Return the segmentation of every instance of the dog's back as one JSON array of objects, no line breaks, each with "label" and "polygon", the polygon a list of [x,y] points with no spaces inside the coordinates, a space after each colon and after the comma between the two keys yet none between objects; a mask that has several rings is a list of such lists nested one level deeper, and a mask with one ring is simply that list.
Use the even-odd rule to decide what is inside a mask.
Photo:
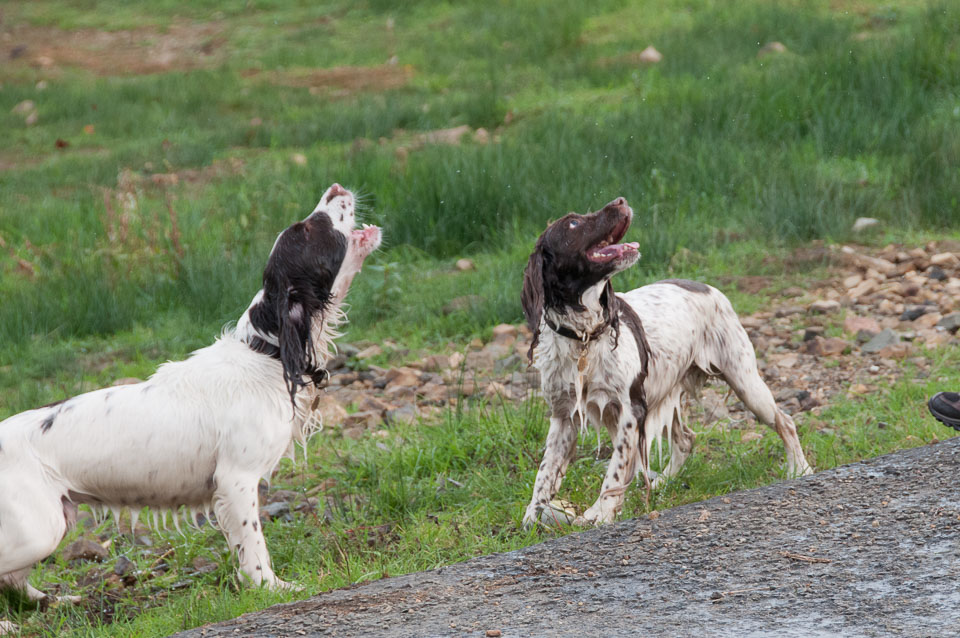
[{"label": "dog's back", "polygon": [[650,369],[646,382],[647,399],[653,405],[679,382],[691,376],[690,382],[694,384],[705,376],[753,362],[752,346],[729,300],[717,289],[702,283],[685,280],[670,279],[647,285],[618,295],[633,308],[641,320],[651,352]]}]

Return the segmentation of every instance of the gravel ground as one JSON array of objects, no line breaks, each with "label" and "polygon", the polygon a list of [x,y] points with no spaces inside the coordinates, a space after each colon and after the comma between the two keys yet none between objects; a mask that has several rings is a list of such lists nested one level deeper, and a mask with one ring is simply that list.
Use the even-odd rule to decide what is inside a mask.
[{"label": "gravel ground", "polygon": [[556,636],[799,636],[939,636],[960,634],[960,492],[956,483],[960,458],[959,438],[748,491],[744,491],[545,542],[522,550],[474,559],[457,565],[339,590],[177,635],[181,636]]}]

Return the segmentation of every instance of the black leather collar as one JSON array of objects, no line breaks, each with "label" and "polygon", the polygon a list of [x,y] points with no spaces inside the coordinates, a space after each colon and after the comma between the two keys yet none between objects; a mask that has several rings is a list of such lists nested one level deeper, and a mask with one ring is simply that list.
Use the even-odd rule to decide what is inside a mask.
[{"label": "black leather collar", "polygon": [[544,317],[545,324],[559,335],[582,343],[586,343],[598,339],[609,326],[611,322],[609,312],[608,305],[604,305],[603,312],[603,323],[591,332],[586,334],[582,334],[565,325],[559,325],[555,323],[548,318]]},{"label": "black leather collar", "polygon": [[[282,363],[279,347],[257,336],[253,336],[247,343],[250,348],[256,352],[266,355]],[[313,366],[309,366],[305,373],[311,378],[311,381],[315,386],[320,387],[329,379],[329,373],[326,369]]]}]

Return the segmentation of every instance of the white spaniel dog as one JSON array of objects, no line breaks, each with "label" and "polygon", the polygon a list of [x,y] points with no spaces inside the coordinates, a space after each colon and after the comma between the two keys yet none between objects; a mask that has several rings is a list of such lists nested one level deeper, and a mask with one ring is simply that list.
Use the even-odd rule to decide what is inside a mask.
[{"label": "white spaniel dog", "polygon": [[535,523],[553,498],[576,451],[577,433],[589,423],[607,430],[615,447],[597,500],[577,522],[598,524],[612,521],[622,507],[625,489],[639,471],[647,481],[651,441],[665,433],[671,446],[671,459],[652,487],[677,473],[691,450],[695,435],[681,420],[681,398],[684,392],[695,393],[708,376],[722,376],[751,412],[778,433],[785,444],[788,475],[794,476],[811,473],[791,418],[778,408],[770,391],[757,372],[755,352],[728,299],[717,290],[701,283],[683,280],[665,280],[622,294],[614,293],[610,277],[638,262],[637,243],[621,243],[634,215],[624,198],[619,198],[589,216],[570,213],[550,225],[539,238],[525,270],[522,294],[523,310],[534,336],[529,355],[541,375],[542,390],[552,412],[545,451],[523,521],[526,527]]},{"label": "white spaniel dog", "polygon": [[[237,324],[209,346],[196,351],[185,361],[164,363],[146,382],[102,389],[12,416],[0,423],[0,587],[22,589],[32,601],[45,596],[26,582],[30,567],[52,553],[75,520],[79,503],[115,511],[129,507],[135,524],[140,509],[173,510],[175,524],[180,507],[195,513],[212,509],[229,545],[237,551],[241,577],[253,584],[278,588],[288,586],[274,574],[260,524],[258,502],[258,480],[271,474],[281,457],[293,454],[295,441],[303,445],[316,424],[313,410],[335,329],[343,314],[339,306],[365,258],[381,244],[381,229],[371,226],[355,229],[354,196],[336,183],[326,191],[312,214],[283,231],[275,242],[264,271],[263,286]],[[0,633],[14,629],[11,622],[0,621]]]}]

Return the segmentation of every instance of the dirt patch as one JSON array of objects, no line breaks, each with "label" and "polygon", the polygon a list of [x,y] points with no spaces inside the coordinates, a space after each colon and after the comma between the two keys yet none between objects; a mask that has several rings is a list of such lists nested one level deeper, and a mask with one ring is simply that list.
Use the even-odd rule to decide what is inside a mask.
[{"label": "dirt patch", "polygon": [[207,68],[220,63],[222,46],[225,42],[220,25],[215,23],[182,23],[175,23],[163,32],[145,27],[131,30],[107,31],[92,29],[64,30],[53,27],[18,24],[0,27],[0,45],[11,64],[29,65],[42,69],[55,70],[59,67],[72,67],[81,68],[101,76],[136,75]]},{"label": "dirt patch", "polygon": [[371,67],[343,66],[324,69],[312,68],[265,72],[257,69],[248,69],[241,74],[246,78],[264,81],[279,86],[308,88],[311,94],[344,97],[366,91],[386,91],[400,88],[407,84],[414,75],[414,68],[410,65],[385,64]]}]

